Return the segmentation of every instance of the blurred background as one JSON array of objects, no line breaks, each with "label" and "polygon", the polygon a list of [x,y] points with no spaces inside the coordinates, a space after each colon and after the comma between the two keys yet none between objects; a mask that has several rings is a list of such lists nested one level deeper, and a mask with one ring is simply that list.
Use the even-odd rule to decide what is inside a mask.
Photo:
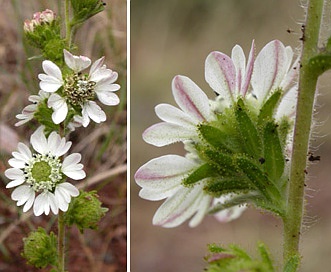
[{"label": "blurred background", "polygon": [[[171,93],[171,80],[176,74],[186,75],[196,82],[209,96],[213,98],[213,93],[204,79],[204,61],[210,51],[217,50],[230,55],[232,47],[236,44],[242,45],[247,57],[253,38],[258,52],[267,43],[274,39],[280,39],[285,45],[300,48],[301,24],[304,18],[304,10],[300,5],[306,1],[270,0],[224,0],[220,1],[210,0],[133,0],[131,4],[131,222],[131,272],[170,272],[185,271],[195,272],[202,271],[205,266],[204,257],[207,252],[207,243],[219,243],[225,245],[231,243],[239,243],[254,255],[257,241],[264,241],[270,249],[276,261],[280,264],[282,257],[282,225],[280,220],[275,219],[269,215],[250,208],[237,220],[227,224],[221,224],[212,217],[207,217],[197,228],[191,229],[185,224],[174,229],[165,229],[152,225],[152,217],[163,201],[157,202],[146,201],[138,197],[139,187],[134,183],[133,175],[138,168],[152,158],[167,154],[185,154],[182,145],[177,144],[161,148],[150,146],[143,141],[141,135],[146,128],[159,121],[154,112],[154,107],[161,102],[176,105]],[[330,75],[325,74],[321,79],[319,85],[318,109],[315,116],[315,126],[311,149],[315,155],[321,155],[321,161],[310,167],[308,173],[306,211],[302,244],[303,264],[300,271],[330,271],[331,241],[331,211],[328,206],[331,200],[330,155],[331,148],[329,136],[331,123],[327,120],[330,113],[331,88]],[[315,151],[322,144],[321,149]]]},{"label": "blurred background", "polygon": [[[126,196],[127,189],[126,176],[126,92],[126,61],[127,37],[126,33],[127,19],[127,4],[125,0],[105,0],[105,10],[88,21],[79,30],[75,41],[79,48],[78,54],[88,56],[94,61],[104,55],[107,66],[118,72],[119,77],[117,81],[121,86],[121,90],[117,93],[121,100],[120,106],[103,108],[107,115],[107,121],[99,125],[92,122],[87,129],[80,128],[70,135],[70,140],[74,143],[70,151],[82,153],[82,161],[88,177],[83,181],[74,184],[87,190],[97,190],[103,206],[109,208],[109,212],[101,219],[98,231],[86,230],[82,235],[74,226],[68,233],[70,238],[68,270],[72,272],[109,271],[126,272],[127,233]],[[22,238],[37,226],[42,226],[48,230],[56,231],[56,220],[51,216],[43,216],[37,217],[22,213],[22,207],[18,208],[10,197],[11,190],[5,189],[8,180],[3,173],[9,166],[8,161],[19,140],[27,143],[37,124],[33,122],[17,128],[13,127],[17,120],[14,115],[21,113],[24,106],[30,104],[27,99],[30,94],[35,94],[39,91],[37,75],[41,72],[41,59],[28,61],[27,58],[40,54],[28,45],[22,37],[24,19],[31,19],[34,12],[51,9],[59,15],[61,9],[60,4],[64,1],[42,0],[31,0],[27,1],[11,0],[0,0],[0,271],[9,272],[28,272],[37,270],[26,264],[24,259],[19,255],[23,247]]]}]

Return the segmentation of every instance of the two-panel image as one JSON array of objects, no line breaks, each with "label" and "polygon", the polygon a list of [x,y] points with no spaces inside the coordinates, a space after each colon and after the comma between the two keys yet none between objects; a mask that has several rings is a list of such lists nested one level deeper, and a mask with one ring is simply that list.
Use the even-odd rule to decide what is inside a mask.
[{"label": "two-panel image", "polygon": [[331,253],[331,214],[329,207],[331,191],[331,123],[330,119],[331,91],[331,0],[286,1],[238,0],[167,0],[58,0],[11,1],[1,0],[0,6],[0,272],[203,272],[291,272],[330,271],[329,260]]}]

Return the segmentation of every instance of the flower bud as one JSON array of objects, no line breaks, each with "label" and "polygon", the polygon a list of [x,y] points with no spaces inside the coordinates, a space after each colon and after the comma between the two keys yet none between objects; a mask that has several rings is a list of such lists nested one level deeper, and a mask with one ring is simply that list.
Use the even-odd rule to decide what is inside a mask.
[{"label": "flower bud", "polygon": [[41,13],[40,16],[41,21],[46,23],[50,23],[56,18],[56,14],[51,10],[47,9]]},{"label": "flower bud", "polygon": [[22,256],[27,260],[28,264],[35,266],[37,268],[44,268],[50,265],[56,265],[58,260],[56,236],[52,231],[49,236],[43,228],[39,227],[37,231],[31,232],[28,237],[23,239],[24,245]]},{"label": "flower bud", "polygon": [[74,199],[70,204],[69,208],[65,216],[65,221],[67,225],[72,226],[74,223],[82,233],[84,229],[97,229],[98,223],[108,210],[107,208],[101,207],[101,203],[98,198],[96,191],[92,191],[88,192],[81,191],[79,196]]},{"label": "flower bud", "polygon": [[34,31],[36,26],[39,26],[43,24],[50,24],[56,19],[56,15],[52,10],[46,9],[45,11],[39,12],[35,12],[33,15],[33,16],[32,20],[25,20],[24,23],[24,31],[27,32],[32,32]]},{"label": "flower bud", "polygon": [[33,32],[34,30],[35,21],[33,20],[25,20],[24,23],[24,31],[27,32]]}]

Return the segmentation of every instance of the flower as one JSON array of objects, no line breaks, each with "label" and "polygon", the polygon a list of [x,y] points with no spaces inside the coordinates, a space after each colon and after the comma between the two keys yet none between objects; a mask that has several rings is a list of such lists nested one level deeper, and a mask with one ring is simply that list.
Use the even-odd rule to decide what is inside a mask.
[{"label": "flower", "polygon": [[45,100],[49,97],[49,93],[43,92],[45,91],[40,90],[38,94],[39,95],[33,95],[29,96],[28,100],[33,103],[27,106],[23,109],[21,114],[16,115],[16,118],[21,120],[16,123],[15,126],[19,126],[24,124],[28,122],[33,119],[35,114],[38,109],[39,104]]},{"label": "flower", "polygon": [[71,146],[71,142],[67,141],[54,131],[46,138],[43,131],[44,127],[39,127],[31,136],[30,141],[35,152],[32,153],[28,146],[22,143],[18,143],[18,151],[12,153],[13,157],[8,161],[11,167],[5,171],[5,176],[11,180],[5,187],[10,188],[16,187],[11,195],[12,199],[16,201],[18,206],[24,205],[23,212],[27,211],[33,206],[34,215],[38,216],[44,213],[48,215],[50,210],[56,215],[59,209],[62,211],[66,211],[71,200],[71,197],[75,197],[79,195],[78,189],[70,183],[65,181],[66,177],[76,180],[84,179],[86,175],[83,169],[83,165],[79,163],[82,156],[78,153],[71,154],[63,159],[61,157],[68,151]]},{"label": "flower", "polygon": [[48,60],[43,61],[42,66],[45,74],[39,74],[40,84],[40,88],[46,92],[52,93],[48,101],[48,107],[52,108],[54,112],[52,118],[56,125],[64,121],[70,108],[75,109],[79,108],[80,113],[83,119],[82,126],[87,127],[91,119],[97,123],[102,122],[106,120],[106,115],[102,109],[93,101],[96,95],[100,102],[106,105],[112,106],[119,104],[119,98],[114,92],[120,89],[120,85],[114,84],[118,76],[117,72],[107,69],[104,63],[104,56],[93,63],[88,74],[83,74],[82,71],[91,65],[91,60],[84,56],[76,56],[64,49],[64,57],[66,65],[71,69],[70,73],[63,75],[59,67],[54,63]]},{"label": "flower", "polygon": [[41,12],[37,12],[33,14],[33,19],[31,20],[25,20],[24,23],[24,31],[27,32],[33,32],[36,26],[38,26],[44,24],[49,24],[53,22],[55,20],[56,16],[56,15],[52,10],[46,9],[46,10]]},{"label": "flower", "polygon": [[[273,175],[275,186],[270,192],[263,191],[264,185],[254,180],[255,176],[250,173],[253,166],[263,174],[265,170],[259,168],[262,164],[258,152],[268,156],[268,168],[273,160],[269,155],[270,150],[260,146],[255,149],[256,141],[251,148],[250,143],[242,144],[243,140],[249,138],[259,141],[269,141],[269,127],[277,127],[283,119],[290,125],[293,120],[297,95],[297,61],[292,64],[293,54],[291,47],[286,47],[277,39],[267,44],[254,59],[255,49],[253,40],[247,63],[242,48],[237,44],[233,49],[230,57],[220,52],[213,52],[208,55],[205,64],[205,77],[208,84],[219,96],[212,100],[189,78],[177,75],[172,82],[172,90],[174,98],[180,109],[167,104],[160,104],[155,107],[156,114],[163,122],[153,125],[144,131],[143,139],[148,143],[159,147],[182,141],[187,152],[186,156],[168,155],[153,159],[139,168],[135,175],[136,183],[142,188],[139,193],[140,197],[149,200],[157,200],[166,199],[154,215],[153,224],[165,227],[175,227],[190,219],[189,226],[193,227],[199,224],[208,211],[217,211],[215,217],[223,223],[238,218],[246,208],[245,203],[252,202],[259,207],[270,209],[274,204],[278,205],[278,192],[284,189],[282,175],[286,175],[285,154],[291,140],[287,141],[288,145],[283,145],[277,133],[273,137],[275,148],[279,157],[275,158],[279,164],[279,173]],[[259,119],[259,124],[255,123],[263,106],[274,93],[280,93],[280,98],[270,112],[263,112],[268,117]],[[243,131],[241,125],[248,120],[247,131]],[[260,132],[263,128],[266,138],[261,139]],[[264,200],[270,201],[271,206],[264,205]],[[278,212],[284,212],[280,204]],[[286,136],[292,137],[290,130]],[[224,136],[224,141],[219,138]],[[249,137],[244,135],[250,133]]]}]

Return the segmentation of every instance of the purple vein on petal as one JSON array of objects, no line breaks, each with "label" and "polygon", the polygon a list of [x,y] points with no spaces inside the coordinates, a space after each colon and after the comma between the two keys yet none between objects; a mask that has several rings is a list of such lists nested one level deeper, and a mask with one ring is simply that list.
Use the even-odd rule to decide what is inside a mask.
[{"label": "purple vein on petal", "polygon": [[245,98],[250,83],[253,71],[255,58],[255,48],[254,39],[252,42],[251,48],[248,59],[247,64],[245,76],[245,80],[241,88],[240,92]]},{"label": "purple vein on petal", "polygon": [[207,56],[206,63],[206,69],[205,74],[206,80],[214,91],[221,95],[227,99],[234,100],[235,82],[236,69],[232,60],[229,56],[217,51],[214,51]]},{"label": "purple vein on petal", "polygon": [[[198,120],[198,122],[206,121],[206,119],[204,115],[199,108],[196,103],[191,97],[194,91],[198,94],[196,91],[201,89],[195,84],[195,83],[188,78],[183,76],[176,76],[173,80],[172,86],[174,94],[175,99],[178,105],[186,112],[191,115],[195,115],[193,117]],[[191,87],[189,86],[185,86],[184,84],[186,80],[186,84],[188,83],[192,84],[192,91],[191,89],[189,93],[188,87]],[[200,97],[203,93],[204,94],[201,90]],[[199,101],[203,103],[205,101]]]}]

